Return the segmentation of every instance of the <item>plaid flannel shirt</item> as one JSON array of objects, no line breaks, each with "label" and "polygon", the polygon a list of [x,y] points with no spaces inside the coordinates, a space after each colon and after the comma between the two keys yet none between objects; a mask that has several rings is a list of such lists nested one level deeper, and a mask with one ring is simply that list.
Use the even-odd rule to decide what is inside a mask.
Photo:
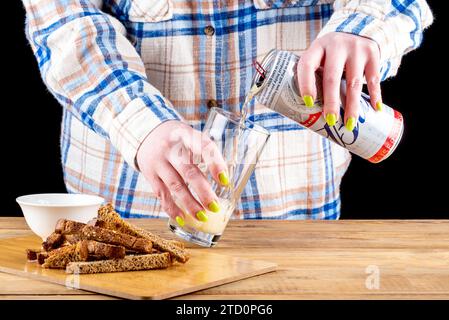
[{"label": "plaid flannel shirt", "polygon": [[[200,131],[203,127],[211,100],[217,101],[221,108],[239,113],[244,98],[249,89],[254,72],[252,61],[261,59],[273,48],[292,51],[300,55],[315,38],[334,31],[350,33],[373,39],[380,46],[382,65],[381,74],[383,79],[396,74],[402,55],[420,45],[423,29],[432,22],[432,15],[426,1],[398,0],[228,0],[187,1],[179,0],[23,0],[27,12],[26,33],[36,57],[44,81],[52,93],[64,108],[61,138],[61,154],[65,183],[69,192],[98,194],[110,201],[124,217],[159,217],[165,215],[157,198],[135,164],[136,153],[144,138],[160,123],[174,119],[183,120]],[[339,185],[350,161],[349,153],[337,145],[262,106],[254,106],[251,115],[253,120],[271,131],[272,135],[256,169],[242,193],[234,218],[259,219],[338,219],[340,212]]]}]

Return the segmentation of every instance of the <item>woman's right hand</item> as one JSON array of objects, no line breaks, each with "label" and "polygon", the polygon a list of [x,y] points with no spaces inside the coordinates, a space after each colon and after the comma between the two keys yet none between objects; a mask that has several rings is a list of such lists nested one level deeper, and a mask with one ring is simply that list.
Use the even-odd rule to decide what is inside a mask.
[{"label": "woman's right hand", "polygon": [[[228,185],[229,181],[226,163],[216,145],[210,138],[181,121],[171,120],[161,124],[152,131],[144,140],[137,153],[137,163],[141,172],[150,184],[161,203],[164,211],[180,225],[184,225],[185,214],[190,214],[196,219],[204,222],[208,220],[204,207],[213,212],[220,211],[217,197],[206,178],[197,165],[204,161],[213,178],[218,183],[224,186]],[[190,191],[187,185],[198,195],[199,201],[197,201]],[[178,207],[173,198],[174,196],[182,208]]]}]

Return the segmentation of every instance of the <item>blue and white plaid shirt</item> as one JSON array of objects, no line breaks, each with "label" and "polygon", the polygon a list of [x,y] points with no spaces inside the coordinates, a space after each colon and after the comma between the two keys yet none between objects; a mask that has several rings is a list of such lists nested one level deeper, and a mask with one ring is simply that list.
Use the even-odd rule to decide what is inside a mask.
[{"label": "blue and white plaid shirt", "polygon": [[[67,191],[103,195],[124,217],[158,217],[164,215],[159,202],[150,186],[135,167],[136,151],[143,140],[161,121],[180,119],[201,130],[212,101],[227,110],[239,112],[254,73],[252,62],[261,59],[273,48],[292,51],[300,55],[315,38],[334,31],[350,33],[374,39],[380,46],[383,79],[395,74],[404,54],[420,45],[424,28],[432,23],[432,13],[424,0],[283,0],[215,0],[195,1],[172,0],[23,0],[27,14],[26,32],[38,62],[42,77],[49,89],[64,108],[61,139],[61,154]],[[340,212],[339,185],[351,158],[347,151],[262,106],[255,106],[252,118],[273,133],[269,142],[241,197],[233,218],[297,219],[338,219]]]}]

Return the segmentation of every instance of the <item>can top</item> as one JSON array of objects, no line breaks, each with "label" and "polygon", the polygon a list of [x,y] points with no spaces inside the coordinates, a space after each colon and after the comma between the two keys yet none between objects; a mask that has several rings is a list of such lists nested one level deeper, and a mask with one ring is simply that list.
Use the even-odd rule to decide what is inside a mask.
[{"label": "can top", "polygon": [[256,71],[252,82],[252,86],[256,85],[259,89],[265,82],[265,81],[269,75],[271,65],[273,62],[275,58],[276,54],[278,50],[276,49],[271,49],[269,52],[263,59],[260,63],[256,60],[252,63],[255,67]]}]

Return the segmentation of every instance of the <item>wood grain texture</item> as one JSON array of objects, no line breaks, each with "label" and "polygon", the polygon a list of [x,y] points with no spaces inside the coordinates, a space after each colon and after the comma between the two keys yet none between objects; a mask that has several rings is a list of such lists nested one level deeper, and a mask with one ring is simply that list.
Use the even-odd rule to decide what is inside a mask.
[{"label": "wood grain texture", "polygon": [[[231,221],[218,246],[210,250],[216,253],[237,257],[272,261],[279,264],[276,272],[263,275],[177,297],[176,299],[449,299],[449,220],[341,220],[339,221]],[[63,287],[37,281],[25,280],[19,282],[13,293],[3,289],[4,278],[0,278],[0,298],[13,299],[21,294],[28,299],[31,291],[44,297],[56,296],[48,286]],[[0,218],[0,238],[30,233],[22,218]],[[145,220],[133,219],[132,223],[166,237],[173,237],[164,220]],[[369,289],[366,285],[370,267],[377,267],[379,272],[379,288]],[[67,293],[57,292],[58,297],[74,298],[73,290],[67,289]],[[20,277],[4,274],[14,281]],[[90,295],[89,298],[101,298],[101,295]]]}]

